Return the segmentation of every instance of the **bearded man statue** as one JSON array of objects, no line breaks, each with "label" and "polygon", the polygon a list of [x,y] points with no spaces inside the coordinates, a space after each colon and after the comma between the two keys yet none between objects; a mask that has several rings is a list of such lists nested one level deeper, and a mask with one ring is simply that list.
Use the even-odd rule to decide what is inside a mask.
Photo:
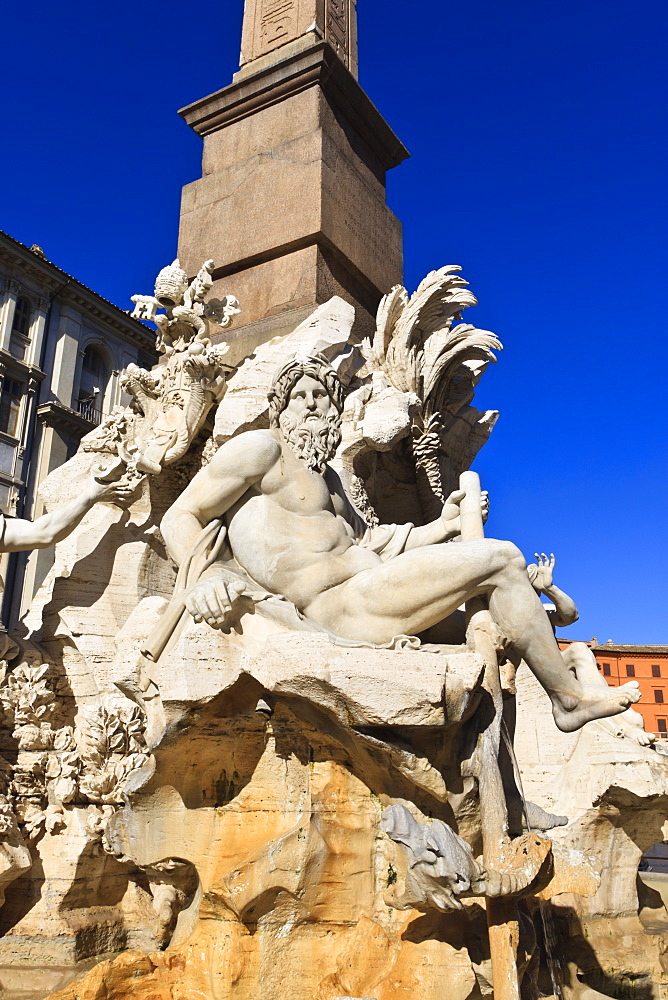
[{"label": "bearded man statue", "polygon": [[[341,414],[343,407],[343,388],[338,377],[322,354],[303,358],[296,357],[286,362],[276,373],[268,396],[270,427],[279,428],[285,440],[297,457],[304,461],[308,469],[324,475],[329,460],[333,457],[341,440]],[[321,383],[317,393],[325,389],[333,403],[333,407],[325,416],[316,408],[298,414],[288,407],[294,387],[305,375]]]},{"label": "bearded man statue", "polygon": [[[165,515],[161,527],[168,549],[177,566],[189,559],[202,532],[213,521],[222,519],[233,559],[251,581],[267,593],[285,598],[311,625],[350,642],[386,645],[399,635],[417,636],[442,625],[470,598],[485,596],[494,620],[516,654],[525,660],[549,695],[557,725],[566,732],[576,729],[591,720],[621,713],[640,697],[635,682],[613,688],[585,687],[565,665],[543,606],[529,579],[522,553],[511,542],[485,538],[445,545],[460,535],[461,490],[450,494],[438,519],[424,526],[400,525],[369,527],[355,509],[334,469],[329,464],[339,441],[344,388],[324,356],[292,358],[275,375],[270,393],[270,429],[244,432],[223,444],[207,467],[200,471]],[[208,567],[185,598],[188,611],[214,628],[225,627],[236,595],[231,592],[229,573],[223,560]]]}]

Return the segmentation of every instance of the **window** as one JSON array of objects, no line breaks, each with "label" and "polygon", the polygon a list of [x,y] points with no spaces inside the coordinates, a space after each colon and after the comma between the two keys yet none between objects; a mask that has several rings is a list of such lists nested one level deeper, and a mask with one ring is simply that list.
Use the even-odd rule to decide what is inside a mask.
[{"label": "window", "polygon": [[660,734],[664,735],[668,734],[667,719],[663,718],[659,718],[657,721],[657,729]]},{"label": "window", "polygon": [[29,332],[32,309],[30,301],[24,297],[20,297],[17,301],[15,309],[9,344],[10,353],[19,360],[24,360],[26,356],[30,342],[29,336]]},{"label": "window", "polygon": [[604,663],[602,666],[602,671],[604,676],[611,676],[611,668],[609,663]]},{"label": "window", "polygon": [[32,308],[30,301],[26,297],[21,297],[17,299],[12,326],[12,331],[27,338],[29,331]]},{"label": "window", "polygon": [[655,703],[659,703],[660,704],[664,703],[664,693],[662,689],[654,689],[654,699]]},{"label": "window", "polygon": [[83,363],[82,367],[84,371],[94,376],[101,381],[106,378],[106,366],[105,359],[100,350],[93,345],[88,345],[84,352]]},{"label": "window", "polygon": [[88,420],[98,425],[102,418],[102,411],[109,374],[107,358],[105,352],[94,344],[88,344],[83,354],[82,367],[77,405],[78,411]]},{"label": "window", "polygon": [[14,464],[16,448],[16,444],[11,444],[0,439],[0,472],[10,476],[14,473]]},{"label": "window", "polygon": [[631,664],[627,664],[626,667],[626,675],[629,677],[635,677],[635,666]]},{"label": "window", "polygon": [[661,670],[660,665],[654,663],[651,667],[652,673],[652,677],[658,678],[661,677]]},{"label": "window", "polygon": [[5,376],[2,381],[2,392],[0,396],[0,429],[11,436],[17,437],[20,410],[23,387],[21,383]]}]

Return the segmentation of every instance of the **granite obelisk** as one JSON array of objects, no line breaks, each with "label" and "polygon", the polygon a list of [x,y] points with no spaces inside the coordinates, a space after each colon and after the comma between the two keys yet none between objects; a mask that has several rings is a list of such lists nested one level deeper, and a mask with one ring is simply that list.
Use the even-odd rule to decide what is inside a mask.
[{"label": "granite obelisk", "polygon": [[233,362],[260,343],[291,330],[317,306],[337,293],[356,307],[356,334],[369,333],[380,297],[403,278],[401,224],[385,203],[385,173],[409,155],[358,83],[355,0],[245,0],[241,66],[231,85],[181,110],[182,117],[204,140],[202,177],[183,188],[178,254],[185,269],[193,275],[203,259],[215,259],[215,293],[233,292],[241,301],[243,315],[233,334],[226,333]]}]

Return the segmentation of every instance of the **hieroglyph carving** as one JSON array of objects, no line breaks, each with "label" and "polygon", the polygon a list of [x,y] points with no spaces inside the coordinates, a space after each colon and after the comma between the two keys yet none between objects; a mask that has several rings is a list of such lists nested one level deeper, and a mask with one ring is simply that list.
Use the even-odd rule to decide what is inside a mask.
[{"label": "hieroglyph carving", "polygon": [[253,57],[259,56],[308,32],[315,32],[329,42],[344,62],[348,63],[351,55],[351,0],[325,0],[321,3],[309,0],[258,0],[254,33],[256,38]]},{"label": "hieroglyph carving", "polygon": [[283,41],[287,41],[293,32],[293,21],[296,11],[295,0],[263,0],[261,8],[260,21],[260,35],[262,48],[270,48]]},{"label": "hieroglyph carving", "polygon": [[350,49],[349,38],[350,23],[349,18],[349,6],[350,0],[327,0],[326,11],[326,38],[340,54],[344,60],[348,58]]}]

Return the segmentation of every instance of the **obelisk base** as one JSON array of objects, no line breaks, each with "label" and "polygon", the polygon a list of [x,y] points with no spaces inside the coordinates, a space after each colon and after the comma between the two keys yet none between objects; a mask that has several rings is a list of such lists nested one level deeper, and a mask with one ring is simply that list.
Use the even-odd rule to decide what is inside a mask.
[{"label": "obelisk base", "polygon": [[244,309],[234,333],[225,332],[225,339],[239,345],[240,357],[255,345],[298,324],[312,309],[338,294],[357,309],[355,333],[359,336],[372,330],[379,299],[402,278],[402,226],[385,203],[385,172],[409,154],[326,41],[305,49],[297,46],[290,56],[184,109],[180,114],[204,140],[203,177],[184,188],[178,253],[185,270],[194,274],[204,259],[215,259],[215,294],[234,293]]}]

